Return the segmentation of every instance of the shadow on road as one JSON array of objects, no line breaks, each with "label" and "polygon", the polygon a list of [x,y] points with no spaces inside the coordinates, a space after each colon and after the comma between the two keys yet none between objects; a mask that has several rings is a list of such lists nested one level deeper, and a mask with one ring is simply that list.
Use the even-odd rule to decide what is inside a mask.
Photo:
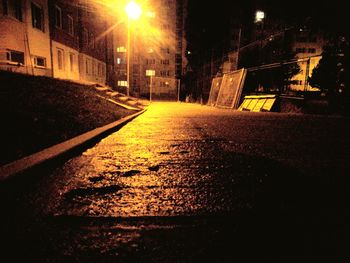
[{"label": "shadow on road", "polygon": [[[1,228],[2,250],[16,262],[32,259],[38,262],[117,262],[174,262],[232,262],[236,260],[262,259],[279,260],[283,262],[309,262],[318,259],[339,259],[345,257],[349,240],[349,179],[343,174],[333,174],[329,171],[316,175],[301,174],[296,170],[271,160],[234,153],[226,153],[208,183],[215,187],[208,188],[208,199],[211,191],[219,192],[222,199],[212,201],[220,203],[220,208],[211,212],[205,210],[191,214],[168,216],[114,217],[101,217],[45,214],[35,200],[45,201],[38,191],[40,181],[16,180],[1,188]],[[97,195],[110,194],[115,189],[113,187]],[[97,194],[92,190],[83,195],[92,195]]]}]

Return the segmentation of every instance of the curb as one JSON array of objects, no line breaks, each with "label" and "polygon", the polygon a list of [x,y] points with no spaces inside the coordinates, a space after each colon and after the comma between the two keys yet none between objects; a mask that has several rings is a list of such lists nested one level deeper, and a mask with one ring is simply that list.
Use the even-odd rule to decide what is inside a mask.
[{"label": "curb", "polygon": [[61,156],[90,142],[100,137],[119,129],[132,120],[145,112],[148,109],[145,109],[133,114],[125,117],[112,123],[106,125],[95,129],[70,139],[61,143],[57,144],[33,154],[30,155],[23,158],[7,164],[0,167],[0,182],[7,180],[19,174],[26,172],[26,171],[43,164],[51,160]]}]

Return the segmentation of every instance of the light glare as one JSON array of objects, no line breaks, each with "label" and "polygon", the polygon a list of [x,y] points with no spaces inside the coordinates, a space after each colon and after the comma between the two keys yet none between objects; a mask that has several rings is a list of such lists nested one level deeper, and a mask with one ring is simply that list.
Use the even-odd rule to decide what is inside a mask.
[{"label": "light glare", "polygon": [[137,20],[141,14],[142,12],[142,11],[139,5],[133,1],[126,6],[125,10],[129,18],[134,19],[132,20]]},{"label": "light glare", "polygon": [[262,11],[256,11],[255,23],[256,22],[262,22],[265,17],[265,13]]}]

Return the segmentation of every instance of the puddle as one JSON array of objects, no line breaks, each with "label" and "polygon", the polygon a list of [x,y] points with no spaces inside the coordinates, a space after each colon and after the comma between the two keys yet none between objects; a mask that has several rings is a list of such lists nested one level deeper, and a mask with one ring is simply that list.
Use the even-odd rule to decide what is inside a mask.
[{"label": "puddle", "polygon": [[89,181],[93,183],[99,182],[103,180],[105,178],[102,176],[95,176],[97,177],[92,177],[88,178]]},{"label": "puddle", "polygon": [[141,173],[141,171],[139,170],[130,170],[120,175],[123,177],[129,177],[134,176]]},{"label": "puddle", "polygon": [[155,172],[159,171],[160,167],[160,165],[156,165],[148,167],[149,171],[154,171]]}]

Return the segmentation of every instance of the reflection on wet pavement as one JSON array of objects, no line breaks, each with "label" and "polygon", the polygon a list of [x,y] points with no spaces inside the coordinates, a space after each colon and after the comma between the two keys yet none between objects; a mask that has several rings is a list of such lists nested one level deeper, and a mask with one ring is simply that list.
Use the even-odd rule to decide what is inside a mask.
[{"label": "reflection on wet pavement", "polygon": [[[327,172],[331,157],[333,166],[344,167],[348,156],[345,150],[350,141],[343,136],[344,144],[338,145],[339,153],[330,157],[324,149],[328,145],[329,133],[322,133],[317,125],[321,125],[316,117],[287,116],[272,114],[247,114],[192,105],[154,103],[145,113],[83,153],[67,162],[44,179],[36,193],[44,200],[41,212],[44,216],[48,234],[54,245],[50,252],[57,256],[56,262],[110,262],[116,258],[121,262],[205,262],[232,262],[232,252],[248,256],[253,249],[259,255],[272,253],[282,255],[292,251],[300,255],[311,255],[315,252],[342,250],[342,227],[334,226],[336,222],[343,222],[347,211],[344,207],[344,200],[347,200],[349,182],[338,169],[338,181],[333,181]],[[317,134],[318,139],[306,140],[304,134]],[[347,127],[348,122],[333,122],[340,127]],[[302,123],[303,133],[297,130],[295,123]],[[290,127],[296,131],[290,135]],[[334,135],[333,142],[340,138]],[[313,177],[321,172],[323,176]],[[324,192],[332,193],[325,197]],[[311,144],[315,151],[309,149]]]}]

